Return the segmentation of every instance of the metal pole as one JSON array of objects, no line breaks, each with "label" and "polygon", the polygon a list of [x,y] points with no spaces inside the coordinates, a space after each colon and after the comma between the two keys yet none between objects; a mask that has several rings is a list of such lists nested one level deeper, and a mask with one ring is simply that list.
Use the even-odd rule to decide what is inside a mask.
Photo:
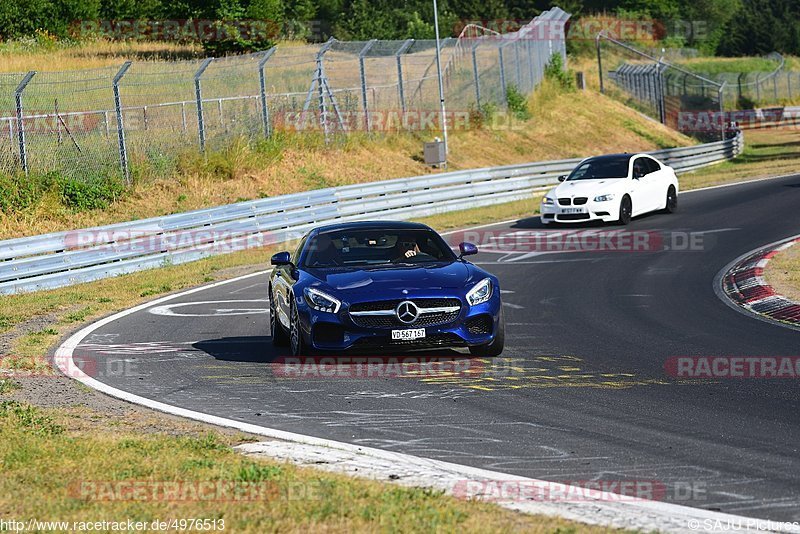
[{"label": "metal pole", "polygon": [[602,62],[601,51],[601,47],[600,40],[603,32],[599,32],[596,37],[596,48],[598,65],[600,92],[604,94],[604,84]]},{"label": "metal pole", "polygon": [[722,84],[719,88],[718,91],[719,106],[720,114],[720,121],[718,121],[720,124],[720,140],[725,140],[724,115],[724,88],[726,83],[724,80]]},{"label": "metal pole", "polygon": [[359,59],[360,77],[362,97],[362,106],[365,117],[365,122],[368,133],[371,130],[371,126],[368,108],[367,87],[366,83],[365,62],[365,56],[371,48],[377,41],[377,39],[373,39],[366,44],[359,53]]},{"label": "metal pole", "polygon": [[443,135],[445,159],[445,166],[448,155],[448,143],[445,100],[441,64],[441,52],[438,19],[438,9],[437,0],[433,0],[434,18],[436,45],[436,59],[438,78],[438,84],[440,100],[441,124]]},{"label": "metal pole", "polygon": [[498,47],[500,78],[503,98],[503,102],[506,107],[508,106],[508,100],[506,79],[504,63],[503,50],[504,44],[502,44]]},{"label": "metal pole", "polygon": [[20,156],[20,161],[24,172],[27,175],[29,171],[27,157],[27,150],[23,117],[22,93],[36,73],[36,71],[29,71],[24,77],[17,87],[14,94],[15,98],[18,140]]},{"label": "metal pole", "polygon": [[262,119],[265,137],[270,137],[271,131],[269,112],[267,102],[265,66],[267,62],[275,52],[276,47],[272,47],[264,53],[264,55],[258,65],[259,72],[260,92]]},{"label": "metal pole", "polygon": [[119,83],[130,67],[132,62],[127,60],[121,67],[113,79],[112,84],[117,124],[118,150],[119,150],[120,164],[125,181],[129,183],[130,177],[127,152],[120,92],[119,87]]},{"label": "metal pole", "polygon": [[478,110],[480,110],[481,104],[481,93],[480,86],[478,65],[477,58],[477,49],[480,44],[479,42],[472,47],[472,62],[474,78],[476,95],[476,103]]},{"label": "metal pole", "polygon": [[405,113],[406,108],[402,67],[401,55],[407,51],[410,46],[414,43],[414,39],[407,39],[395,54],[396,59],[398,82],[398,90],[402,113]]},{"label": "metal pole", "polygon": [[54,101],[54,107],[55,119],[57,131],[57,140],[59,145],[62,144],[63,140],[61,129],[61,124],[59,118],[58,100],[57,97]]},{"label": "metal pole", "polygon": [[200,151],[205,152],[206,141],[204,120],[202,95],[200,78],[214,58],[206,58],[201,64],[194,76],[195,92],[197,111],[199,137]]}]

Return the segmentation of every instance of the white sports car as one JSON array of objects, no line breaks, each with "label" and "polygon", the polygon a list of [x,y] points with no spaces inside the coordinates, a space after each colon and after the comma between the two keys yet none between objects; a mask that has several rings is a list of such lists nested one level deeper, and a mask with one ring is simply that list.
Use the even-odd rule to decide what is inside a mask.
[{"label": "white sports car", "polygon": [[559,177],[560,184],[546,194],[542,201],[540,209],[542,223],[571,223],[598,220],[628,224],[633,217],[660,209],[672,214],[677,208],[678,181],[674,169],[645,154],[616,154],[586,158],[569,175]]}]

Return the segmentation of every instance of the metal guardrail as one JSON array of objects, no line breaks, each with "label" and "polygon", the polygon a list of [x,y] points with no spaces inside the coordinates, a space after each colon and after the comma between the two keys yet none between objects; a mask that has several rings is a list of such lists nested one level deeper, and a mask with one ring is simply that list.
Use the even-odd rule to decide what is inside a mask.
[{"label": "metal guardrail", "polygon": [[[184,263],[215,255],[287,241],[322,223],[370,219],[400,219],[423,216],[527,198],[534,192],[557,183],[557,176],[570,172],[580,158],[452,172],[330,188],[249,201],[166,216],[85,229],[0,241],[0,295],[56,288],[167,265]],[[680,173],[735,157],[744,149],[742,133],[732,139],[688,147],[650,152]]]}]

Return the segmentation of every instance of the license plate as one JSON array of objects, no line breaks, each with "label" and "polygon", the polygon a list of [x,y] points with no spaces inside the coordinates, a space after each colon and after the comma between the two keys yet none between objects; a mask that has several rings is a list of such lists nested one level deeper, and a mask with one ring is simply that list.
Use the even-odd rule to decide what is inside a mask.
[{"label": "license plate", "polygon": [[426,332],[424,328],[422,329],[416,329],[394,330],[391,331],[392,340],[413,340],[418,339],[425,338]]},{"label": "license plate", "polygon": [[562,214],[574,214],[585,213],[584,208],[562,208],[561,211]]}]

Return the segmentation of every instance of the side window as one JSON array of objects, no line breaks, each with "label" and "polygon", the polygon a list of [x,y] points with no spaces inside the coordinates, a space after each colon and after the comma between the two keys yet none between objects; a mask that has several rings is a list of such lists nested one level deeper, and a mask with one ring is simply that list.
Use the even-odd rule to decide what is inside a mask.
[{"label": "side window", "polygon": [[302,238],[294,251],[291,256],[292,261],[294,265],[298,265],[300,254],[305,244],[308,239],[308,234]]},{"label": "side window", "polygon": [[649,172],[647,163],[645,158],[640,157],[635,159],[633,166],[633,177],[640,177],[645,176]]},{"label": "side window", "polygon": [[657,172],[657,171],[661,170],[661,168],[658,162],[651,158],[645,158],[648,168],[647,173]]}]

